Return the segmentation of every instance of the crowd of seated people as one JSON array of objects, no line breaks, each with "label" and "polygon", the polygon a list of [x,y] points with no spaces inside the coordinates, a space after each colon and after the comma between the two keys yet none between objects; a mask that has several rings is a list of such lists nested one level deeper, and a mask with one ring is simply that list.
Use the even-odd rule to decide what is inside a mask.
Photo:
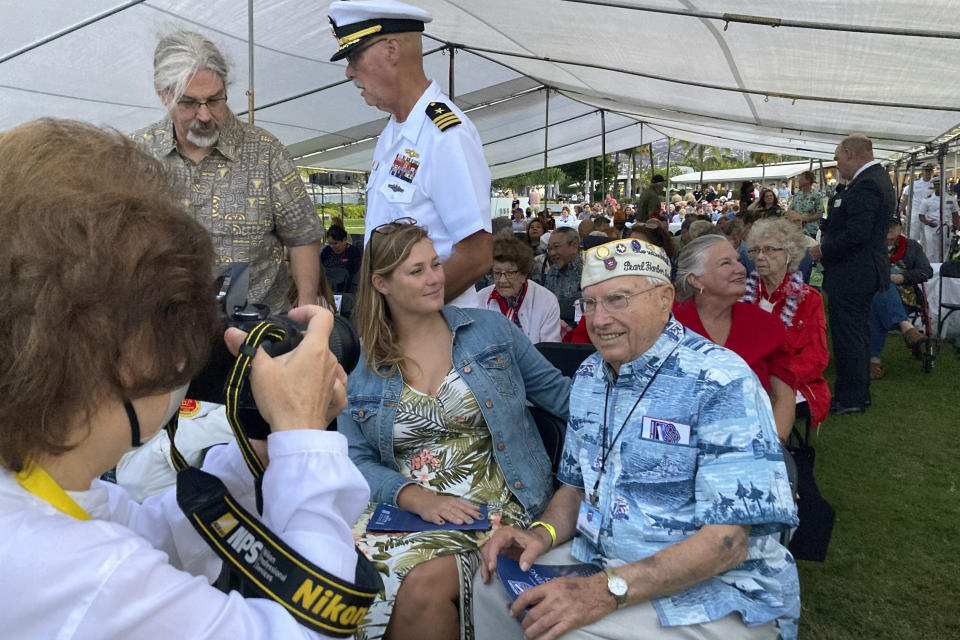
[{"label": "crowd of seated people", "polygon": [[[800,402],[805,404],[814,428],[828,416],[831,394],[823,373],[829,361],[823,300],[809,280],[811,238],[803,235],[811,215],[787,206],[777,189],[762,188],[748,195],[745,182],[740,201],[697,198],[695,192],[673,197],[660,214],[639,223],[632,207],[609,196],[603,204],[564,206],[558,216],[515,207],[509,217],[494,218],[492,273],[477,283],[483,309],[463,309],[443,304],[444,272],[425,230],[415,223],[392,223],[373,230],[364,251],[352,246],[342,225],[332,226],[320,258],[323,266],[348,268],[359,287],[352,319],[364,346],[361,361],[348,379],[347,404],[337,424],[350,443],[350,456],[371,488],[371,502],[354,526],[355,542],[368,557],[376,559],[385,586],[364,622],[365,637],[414,638],[430,628],[435,637],[472,637],[474,617],[470,593],[489,531],[450,531],[384,534],[365,531],[377,503],[391,504],[438,525],[468,523],[482,517],[481,504],[496,527],[534,531],[555,490],[554,479],[528,403],[566,419],[571,385],[532,345],[543,342],[613,340],[621,327],[602,332],[598,327],[632,305],[629,295],[645,295],[650,289],[617,290],[598,269],[620,272],[623,257],[654,252],[665,268],[655,288],[672,284],[663,329],[701,337],[738,355],[756,376],[776,438],[788,440]],[[890,288],[876,295],[871,316],[871,346],[880,345],[870,375],[881,378],[883,341],[889,329],[900,328],[909,344],[920,347],[925,339],[904,316],[913,285],[928,278],[929,264],[916,242],[905,240],[893,224],[888,239],[892,271]],[[321,270],[319,300],[332,306],[332,295]],[[579,322],[560,311],[578,299]],[[587,295],[585,280],[606,293]],[[669,231],[672,219],[682,224],[676,236]]]}]

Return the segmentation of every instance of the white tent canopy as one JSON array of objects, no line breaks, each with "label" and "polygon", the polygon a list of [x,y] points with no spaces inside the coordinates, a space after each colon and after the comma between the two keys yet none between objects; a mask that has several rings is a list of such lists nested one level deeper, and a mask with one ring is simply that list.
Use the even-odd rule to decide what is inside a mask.
[{"label": "white tent canopy", "polygon": [[[693,172],[675,176],[670,179],[670,183],[685,184],[707,184],[722,183],[727,184],[745,181],[757,181],[762,179],[772,181],[789,180],[810,169],[810,162],[793,162],[767,165],[763,167],[751,167],[734,169],[705,171],[702,174],[702,181],[700,172]],[[821,168],[826,169],[836,166],[835,161],[820,163],[816,161],[812,167],[816,170]]]},{"label": "white tent canopy", "polygon": [[[547,162],[550,166],[601,154],[600,108],[606,111],[606,151],[613,152],[669,136],[703,144],[832,159],[833,147],[847,132],[862,131],[874,140],[878,156],[887,157],[947,138],[960,124],[960,111],[952,86],[952,50],[960,34],[960,0],[853,0],[837,3],[766,0],[651,0],[644,2],[605,0],[411,0],[435,15],[423,38],[427,73],[448,92],[452,46],[455,99],[477,124],[495,178],[544,166],[545,86],[551,88]],[[237,112],[246,111],[248,18],[245,3],[216,0],[200,3],[184,0],[112,0],[7,2],[0,4],[4,36],[0,49],[0,130],[40,116],[73,117],[129,132],[163,115],[152,85],[152,50],[160,32],[187,27],[205,33],[221,47],[234,66],[229,105]],[[254,55],[256,122],[275,133],[306,165],[366,170],[386,115],[364,104],[353,85],[344,81],[344,63],[327,63],[335,45],[327,24],[325,3],[257,0],[254,4]],[[732,21],[726,31],[722,13],[773,17],[783,26]],[[823,22],[811,29],[791,25],[791,21]]]}]

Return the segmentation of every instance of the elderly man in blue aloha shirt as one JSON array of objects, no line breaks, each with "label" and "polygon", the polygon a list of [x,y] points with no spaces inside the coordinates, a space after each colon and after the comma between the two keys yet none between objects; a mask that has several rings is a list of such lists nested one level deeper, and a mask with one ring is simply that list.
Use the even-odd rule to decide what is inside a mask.
[{"label": "elderly man in blue aloha shirt", "polygon": [[[669,280],[670,264],[662,250],[640,240],[626,239],[594,247],[583,255],[582,307],[589,336],[598,350],[578,368],[571,390],[570,413],[563,458],[557,475],[562,484],[540,519],[524,532],[507,526],[498,530],[483,549],[483,567],[475,582],[477,638],[488,638],[649,638],[796,638],[800,604],[796,564],[777,534],[799,524],[768,399],[753,372],[737,355],[682,327],[670,316],[674,292]],[[561,577],[522,592],[510,606],[504,588],[492,577],[500,553],[517,557],[524,571],[532,564],[592,564],[604,569],[587,577]]]}]

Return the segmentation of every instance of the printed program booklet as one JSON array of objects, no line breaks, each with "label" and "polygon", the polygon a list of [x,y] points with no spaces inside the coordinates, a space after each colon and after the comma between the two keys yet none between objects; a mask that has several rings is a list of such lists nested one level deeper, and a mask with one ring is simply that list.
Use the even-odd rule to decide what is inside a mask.
[{"label": "printed program booklet", "polygon": [[491,527],[487,512],[487,505],[480,505],[480,518],[474,520],[473,524],[466,523],[459,525],[449,523],[438,525],[424,520],[415,514],[391,505],[379,503],[372,515],[367,526],[367,531],[402,532],[412,532],[442,530],[487,530]]},{"label": "printed program booklet", "polygon": [[521,571],[518,561],[502,556],[498,556],[497,571],[500,578],[511,601],[515,600],[523,591],[545,583],[555,578],[571,576],[580,576],[585,577],[597,573],[602,570],[595,565],[585,563],[581,564],[561,565],[545,565],[533,564],[527,572]]}]

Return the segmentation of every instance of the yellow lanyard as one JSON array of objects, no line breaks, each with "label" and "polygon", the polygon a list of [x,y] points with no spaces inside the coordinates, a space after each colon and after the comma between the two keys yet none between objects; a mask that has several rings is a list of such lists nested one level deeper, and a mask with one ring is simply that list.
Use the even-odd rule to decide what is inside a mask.
[{"label": "yellow lanyard", "polygon": [[24,469],[16,474],[17,481],[26,490],[42,499],[61,512],[80,520],[91,520],[89,514],[73,500],[45,470],[32,461],[28,461]]}]

